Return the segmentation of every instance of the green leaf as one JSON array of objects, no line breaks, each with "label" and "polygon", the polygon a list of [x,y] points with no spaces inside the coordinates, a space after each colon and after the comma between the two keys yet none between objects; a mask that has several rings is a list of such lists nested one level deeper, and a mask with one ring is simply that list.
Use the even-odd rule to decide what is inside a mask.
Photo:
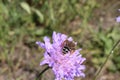
[{"label": "green leaf", "polygon": [[29,5],[25,2],[21,2],[20,4],[23,9],[28,13],[31,14],[31,10]]},{"label": "green leaf", "polygon": [[35,32],[35,35],[43,35],[44,31],[44,29],[42,27],[41,29],[37,29]]},{"label": "green leaf", "polygon": [[44,21],[44,17],[42,13],[38,10],[34,8],[32,8],[33,12],[35,12],[35,13],[39,18],[40,22],[43,22]]}]

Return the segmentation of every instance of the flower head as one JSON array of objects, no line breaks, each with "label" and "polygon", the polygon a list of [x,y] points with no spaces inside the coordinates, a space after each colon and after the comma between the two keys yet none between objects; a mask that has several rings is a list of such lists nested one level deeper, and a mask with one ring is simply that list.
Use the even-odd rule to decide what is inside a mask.
[{"label": "flower head", "polygon": [[86,59],[82,57],[82,55],[78,52],[82,49],[77,49],[76,51],[75,46],[76,44],[77,46],[77,43],[73,41],[72,37],[68,37],[67,35],[59,33],[53,32],[52,39],[52,45],[49,38],[48,37],[44,37],[44,43],[38,41],[38,42],[35,43],[37,44],[44,49],[45,49],[44,58],[44,60],[39,64],[41,65],[48,64],[49,66],[50,67],[51,67],[56,77],[55,80],[63,80],[61,79],[70,80],[74,80],[75,75],[77,77],[85,77],[85,73],[84,75],[83,71],[85,68],[85,66],[81,64],[86,60]]}]

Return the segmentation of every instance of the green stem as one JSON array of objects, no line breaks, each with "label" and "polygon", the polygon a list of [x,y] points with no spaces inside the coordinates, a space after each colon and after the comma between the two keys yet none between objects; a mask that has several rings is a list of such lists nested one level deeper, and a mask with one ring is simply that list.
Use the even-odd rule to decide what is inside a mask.
[{"label": "green stem", "polygon": [[120,41],[119,39],[114,46],[112,48],[106,59],[103,64],[97,72],[95,78],[94,76],[93,80],[97,80],[98,75],[99,75],[102,70],[104,66],[107,62],[110,56],[113,52],[115,48],[116,48]]}]

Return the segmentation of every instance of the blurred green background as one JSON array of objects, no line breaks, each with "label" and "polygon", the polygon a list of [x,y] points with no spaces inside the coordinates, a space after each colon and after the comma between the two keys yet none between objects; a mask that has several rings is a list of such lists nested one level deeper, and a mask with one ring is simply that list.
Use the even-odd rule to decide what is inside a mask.
[{"label": "blurred green background", "polygon": [[[39,48],[35,43],[37,41],[43,41],[43,37],[46,36],[52,37],[52,32],[54,31],[66,34],[73,37],[76,42],[78,42],[78,47],[82,48],[81,54],[87,59],[85,63],[84,64],[86,65],[86,69],[85,74],[86,74],[86,78],[82,79],[83,80],[92,80],[95,74],[95,73],[101,65],[102,65],[113,46],[120,38],[120,24],[115,21],[115,19],[120,13],[118,10],[120,7],[120,1],[118,0],[110,0],[112,1],[106,0],[62,0],[9,0],[0,0],[0,80],[35,80],[36,75],[36,71],[40,71],[44,69],[44,66],[39,66],[39,64],[43,57],[43,49]],[[120,45],[118,44],[110,58],[104,67],[104,68],[100,75],[98,80],[115,80],[120,78]],[[54,76],[51,70],[47,70],[43,75],[42,79],[45,80],[53,80]],[[81,80],[80,78],[75,79],[77,80]]]}]

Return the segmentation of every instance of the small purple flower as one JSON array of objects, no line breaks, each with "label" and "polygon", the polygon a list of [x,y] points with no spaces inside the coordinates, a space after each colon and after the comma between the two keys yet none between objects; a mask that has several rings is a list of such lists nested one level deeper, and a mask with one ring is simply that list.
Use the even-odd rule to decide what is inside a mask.
[{"label": "small purple flower", "polygon": [[[120,17],[119,15],[116,19],[116,22],[120,22]],[[120,9],[117,10],[120,12]]]},{"label": "small purple flower", "polygon": [[[41,65],[48,64],[49,66],[50,67],[51,67],[56,77],[55,80],[63,80],[61,79],[68,80],[74,80],[75,75],[77,77],[85,77],[85,73],[84,75],[83,70],[85,70],[85,65],[82,65],[82,64],[86,59],[82,57],[82,55],[78,52],[82,49],[73,50],[72,52],[72,47],[70,50],[68,46],[68,48],[63,45],[65,42],[66,41],[72,42],[76,45],[77,43],[73,41],[72,37],[68,37],[67,35],[59,33],[53,32],[52,39],[53,40],[52,43],[52,45],[49,38],[48,37],[44,37],[44,43],[38,41],[38,42],[35,43],[37,44],[44,49],[45,49],[44,58],[44,60],[39,64]],[[66,50],[67,51],[65,55],[63,52],[63,50]],[[64,48],[66,49],[63,49]]]},{"label": "small purple flower", "polygon": [[120,22],[120,17],[119,15],[116,19],[116,22]]}]

